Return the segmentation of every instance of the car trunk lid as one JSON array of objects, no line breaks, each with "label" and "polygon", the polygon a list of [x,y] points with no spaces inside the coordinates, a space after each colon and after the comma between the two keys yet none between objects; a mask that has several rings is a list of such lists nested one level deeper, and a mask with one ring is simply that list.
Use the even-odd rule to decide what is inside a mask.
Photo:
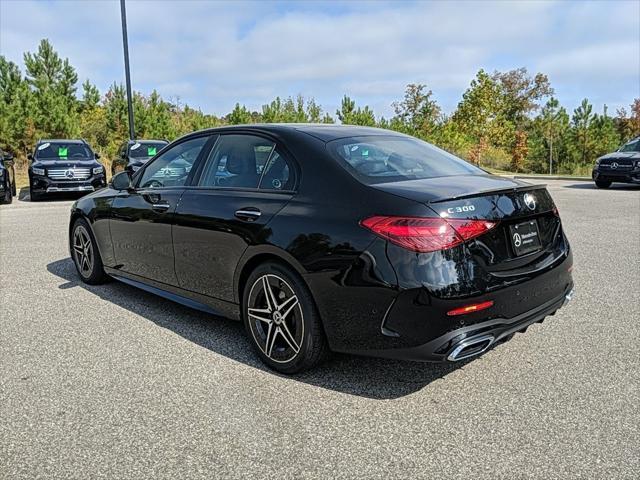
[{"label": "car trunk lid", "polygon": [[375,188],[423,203],[433,211],[435,215],[443,218],[460,219],[487,220],[497,223],[496,227],[484,234],[468,242],[468,251],[485,271],[500,277],[525,274],[554,262],[561,253],[557,246],[562,235],[559,218],[553,200],[544,185],[534,185],[507,178],[485,175],[444,177],[371,185]]}]

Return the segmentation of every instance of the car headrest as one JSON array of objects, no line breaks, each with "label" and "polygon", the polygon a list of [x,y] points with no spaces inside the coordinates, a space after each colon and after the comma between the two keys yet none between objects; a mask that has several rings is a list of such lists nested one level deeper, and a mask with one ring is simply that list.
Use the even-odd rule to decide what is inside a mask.
[{"label": "car headrest", "polygon": [[244,144],[240,144],[234,146],[227,155],[226,170],[233,174],[237,174],[256,173],[256,168],[255,151],[251,145]]},{"label": "car headrest", "polygon": [[388,158],[388,163],[399,168],[403,170],[410,170],[416,168],[417,163],[416,160],[407,157],[401,156],[393,152]]}]

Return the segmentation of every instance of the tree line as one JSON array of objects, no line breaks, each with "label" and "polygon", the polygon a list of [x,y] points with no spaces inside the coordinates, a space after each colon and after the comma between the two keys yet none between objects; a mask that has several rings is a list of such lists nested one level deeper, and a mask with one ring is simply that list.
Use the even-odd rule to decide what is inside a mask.
[{"label": "tree line", "polygon": [[[605,106],[602,112],[596,112],[586,98],[570,112],[557,101],[548,77],[540,72],[531,76],[525,67],[509,71],[489,73],[481,69],[467,88],[453,113],[445,114],[434,98],[433,92],[425,84],[408,84],[402,99],[392,104],[394,114],[391,118],[377,117],[369,106],[360,106],[345,94],[334,117],[311,98],[300,96],[275,99],[255,112],[238,102],[230,113],[220,116],[208,114],[181,103],[179,99],[165,100],[155,90],[148,95],[135,92],[133,98],[136,137],[172,140],[186,133],[205,128],[232,124],[290,122],[342,123],[386,128],[419,137],[483,167],[516,172],[587,174],[596,157],[614,150],[623,143],[640,134],[640,97],[633,100],[628,111],[623,107],[611,115]],[[16,64],[0,55],[0,148],[16,155],[22,165],[26,165],[26,155],[40,138],[83,138],[109,162],[115,155],[119,144],[128,137],[128,127],[126,93],[123,85],[114,82],[103,96],[88,79],[78,88],[78,75],[68,59],[62,59],[48,40],[43,39],[35,53],[24,53],[24,75]]]}]

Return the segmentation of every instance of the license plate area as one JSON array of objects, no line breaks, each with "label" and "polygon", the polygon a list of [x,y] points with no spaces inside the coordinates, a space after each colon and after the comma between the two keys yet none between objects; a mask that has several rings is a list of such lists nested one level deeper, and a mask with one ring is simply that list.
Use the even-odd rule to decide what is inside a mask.
[{"label": "license plate area", "polygon": [[509,226],[511,243],[516,256],[520,256],[542,249],[538,225],[536,220],[530,220],[528,221]]}]

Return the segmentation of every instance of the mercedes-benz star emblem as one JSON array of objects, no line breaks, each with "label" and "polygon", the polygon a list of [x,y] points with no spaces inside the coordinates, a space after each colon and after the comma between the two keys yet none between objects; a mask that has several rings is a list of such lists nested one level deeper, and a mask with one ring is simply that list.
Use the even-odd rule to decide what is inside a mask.
[{"label": "mercedes-benz star emblem", "polygon": [[521,246],[522,242],[522,241],[521,237],[519,233],[515,233],[513,236],[514,246],[518,248]]},{"label": "mercedes-benz star emblem", "polygon": [[74,171],[70,169],[68,170],[67,170],[65,174],[67,178],[74,178]]},{"label": "mercedes-benz star emblem", "polygon": [[613,162],[611,165],[612,170],[613,169],[617,169],[619,165],[617,162]]},{"label": "mercedes-benz star emblem", "polygon": [[531,210],[535,210],[536,206],[536,202],[535,198],[532,194],[528,193],[527,192],[524,196],[524,202],[527,207]]}]

